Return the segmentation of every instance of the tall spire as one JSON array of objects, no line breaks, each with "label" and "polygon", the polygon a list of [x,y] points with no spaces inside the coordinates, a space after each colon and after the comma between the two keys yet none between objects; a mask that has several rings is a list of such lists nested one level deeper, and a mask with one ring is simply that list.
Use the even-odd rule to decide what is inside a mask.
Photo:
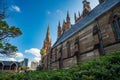
[{"label": "tall spire", "polygon": [[47,54],[48,52],[51,48],[51,43],[52,45],[50,37],[50,28],[48,24],[48,26],[46,36],[46,37],[44,41],[43,48],[46,52]]},{"label": "tall spire", "polygon": [[49,24],[47,29],[46,40],[49,41],[50,41],[50,29]]}]

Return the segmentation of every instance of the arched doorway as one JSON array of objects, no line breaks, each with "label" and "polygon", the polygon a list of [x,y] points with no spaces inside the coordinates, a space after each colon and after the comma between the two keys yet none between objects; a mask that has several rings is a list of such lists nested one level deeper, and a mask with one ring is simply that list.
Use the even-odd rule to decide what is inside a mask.
[{"label": "arched doorway", "polygon": [[16,70],[17,68],[17,64],[15,63],[14,62],[11,66],[11,70]]},{"label": "arched doorway", "polygon": [[3,64],[4,63],[0,62],[0,70],[3,70]]}]

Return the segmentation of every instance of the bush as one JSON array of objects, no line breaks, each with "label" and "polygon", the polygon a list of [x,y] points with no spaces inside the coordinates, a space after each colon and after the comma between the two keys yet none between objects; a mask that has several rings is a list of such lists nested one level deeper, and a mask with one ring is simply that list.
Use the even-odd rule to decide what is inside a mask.
[{"label": "bush", "polygon": [[30,72],[27,74],[23,73],[15,74],[10,74],[4,75],[5,73],[0,74],[0,80],[120,80],[120,52],[116,52],[112,53],[108,55],[102,57],[98,59],[94,59],[85,63],[81,63],[77,66],[75,66],[69,69],[54,70],[42,71]]}]

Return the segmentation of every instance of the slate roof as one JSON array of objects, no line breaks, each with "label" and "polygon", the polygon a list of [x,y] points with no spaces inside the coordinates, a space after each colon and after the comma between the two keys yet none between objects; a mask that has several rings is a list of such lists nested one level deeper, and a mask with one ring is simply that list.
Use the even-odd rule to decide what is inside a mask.
[{"label": "slate roof", "polygon": [[77,32],[79,31],[91,23],[97,18],[106,12],[119,3],[120,3],[120,0],[105,0],[105,1],[97,6],[92,10],[83,18],[76,23],[72,26],[71,27],[71,28],[64,32],[60,37],[59,39],[58,37],[58,39],[52,47],[53,48],[58,45],[62,42],[64,41],[73,35]]},{"label": "slate roof", "polygon": [[0,63],[1,63],[5,66],[10,66],[15,63],[16,64],[19,66],[20,65],[19,62],[11,61],[0,61]]}]

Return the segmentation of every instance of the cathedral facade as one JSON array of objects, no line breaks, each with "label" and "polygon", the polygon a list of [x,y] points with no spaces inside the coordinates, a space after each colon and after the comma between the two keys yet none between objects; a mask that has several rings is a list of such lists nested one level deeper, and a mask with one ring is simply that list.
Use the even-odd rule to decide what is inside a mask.
[{"label": "cathedral facade", "polygon": [[42,52],[41,65],[43,69],[56,69],[69,68],[81,62],[84,62],[96,57],[96,58],[101,56],[106,55],[112,52],[120,50],[120,0],[99,0],[99,4],[93,9],[91,10],[90,4],[91,3],[86,0],[83,0],[83,11],[80,15],[80,13],[78,13],[79,17],[76,16],[76,12],[74,16],[75,20],[75,24],[73,25],[71,25],[69,14],[67,11],[67,14],[66,21],[63,21],[63,23],[61,27],[60,22],[58,24],[58,34],[57,41],[51,47],[51,41],[50,37],[49,26],[48,28],[46,38],[43,45]]}]

